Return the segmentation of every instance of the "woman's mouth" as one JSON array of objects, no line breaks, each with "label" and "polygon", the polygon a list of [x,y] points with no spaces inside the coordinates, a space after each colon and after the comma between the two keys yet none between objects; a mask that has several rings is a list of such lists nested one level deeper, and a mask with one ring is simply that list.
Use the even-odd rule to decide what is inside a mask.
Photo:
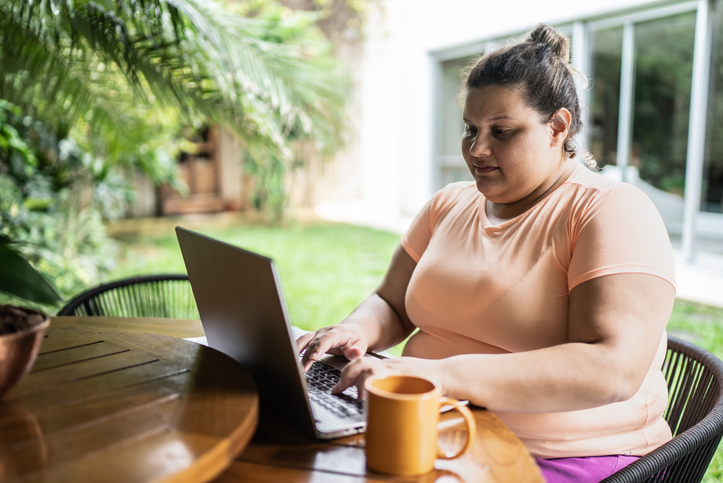
[{"label": "woman's mouth", "polygon": [[476,173],[483,174],[487,174],[492,172],[498,169],[499,168],[495,166],[485,165],[479,165],[475,164],[474,166],[475,170]]}]

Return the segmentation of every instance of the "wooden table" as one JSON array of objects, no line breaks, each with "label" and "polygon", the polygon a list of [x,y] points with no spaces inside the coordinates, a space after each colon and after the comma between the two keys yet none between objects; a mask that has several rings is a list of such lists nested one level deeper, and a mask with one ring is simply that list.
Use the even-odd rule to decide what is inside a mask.
[{"label": "wooden table", "polygon": [[0,400],[0,481],[138,483],[154,481],[208,481],[219,475],[246,446],[254,433],[258,419],[258,398],[252,378],[242,366],[224,354],[192,342],[158,334],[68,326],[52,321],[32,371]]},{"label": "wooden table", "polygon": [[[490,412],[480,408],[473,409],[479,432],[470,451],[457,460],[438,460],[432,473],[413,478],[392,477],[371,472],[365,469],[364,436],[360,435],[329,441],[314,441],[309,439],[277,415],[262,406],[257,430],[250,444],[214,482],[218,483],[267,482],[309,483],[413,482],[417,483],[488,482],[544,482],[533,459],[517,437],[505,427],[503,423]],[[197,337],[204,334],[198,321],[159,319],[143,319],[55,317],[52,321],[53,326],[87,327],[97,325],[104,327],[124,327],[133,331],[153,330],[185,337]],[[448,438],[453,438],[460,433],[445,433]]]}]

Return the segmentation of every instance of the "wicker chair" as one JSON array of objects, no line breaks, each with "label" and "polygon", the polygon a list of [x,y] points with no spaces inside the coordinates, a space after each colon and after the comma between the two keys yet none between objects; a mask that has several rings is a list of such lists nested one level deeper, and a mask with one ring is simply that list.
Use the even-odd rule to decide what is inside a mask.
[{"label": "wicker chair", "polygon": [[58,316],[107,316],[130,317],[156,317],[199,320],[199,315],[187,275],[175,274],[142,276],[124,279],[101,285],[78,295],[59,311]]},{"label": "wicker chair", "polygon": [[672,440],[602,481],[608,483],[660,482],[697,483],[701,481],[723,435],[723,362],[707,351],[692,344],[670,336],[663,370],[669,389],[669,404],[664,415],[670,426],[674,436]]}]

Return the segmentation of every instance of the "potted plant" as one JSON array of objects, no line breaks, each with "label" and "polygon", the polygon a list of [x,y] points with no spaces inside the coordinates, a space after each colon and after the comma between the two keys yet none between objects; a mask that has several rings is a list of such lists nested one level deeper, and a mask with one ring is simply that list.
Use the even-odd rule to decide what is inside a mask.
[{"label": "potted plant", "polygon": [[[23,375],[30,370],[39,350],[45,330],[50,325],[47,314],[26,308],[13,305],[0,305],[0,396],[20,380]],[[61,300],[55,290],[12,245],[12,240],[0,234],[0,290],[21,299],[44,304],[53,304]]]}]

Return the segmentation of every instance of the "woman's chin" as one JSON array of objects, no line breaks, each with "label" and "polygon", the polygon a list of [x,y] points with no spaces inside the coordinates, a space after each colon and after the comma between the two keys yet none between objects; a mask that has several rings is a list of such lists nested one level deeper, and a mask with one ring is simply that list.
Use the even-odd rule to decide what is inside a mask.
[{"label": "woman's chin", "polygon": [[495,184],[491,183],[489,179],[481,178],[476,177],[475,180],[478,191],[485,196],[486,199],[496,203],[502,198],[501,194],[498,188]]}]

